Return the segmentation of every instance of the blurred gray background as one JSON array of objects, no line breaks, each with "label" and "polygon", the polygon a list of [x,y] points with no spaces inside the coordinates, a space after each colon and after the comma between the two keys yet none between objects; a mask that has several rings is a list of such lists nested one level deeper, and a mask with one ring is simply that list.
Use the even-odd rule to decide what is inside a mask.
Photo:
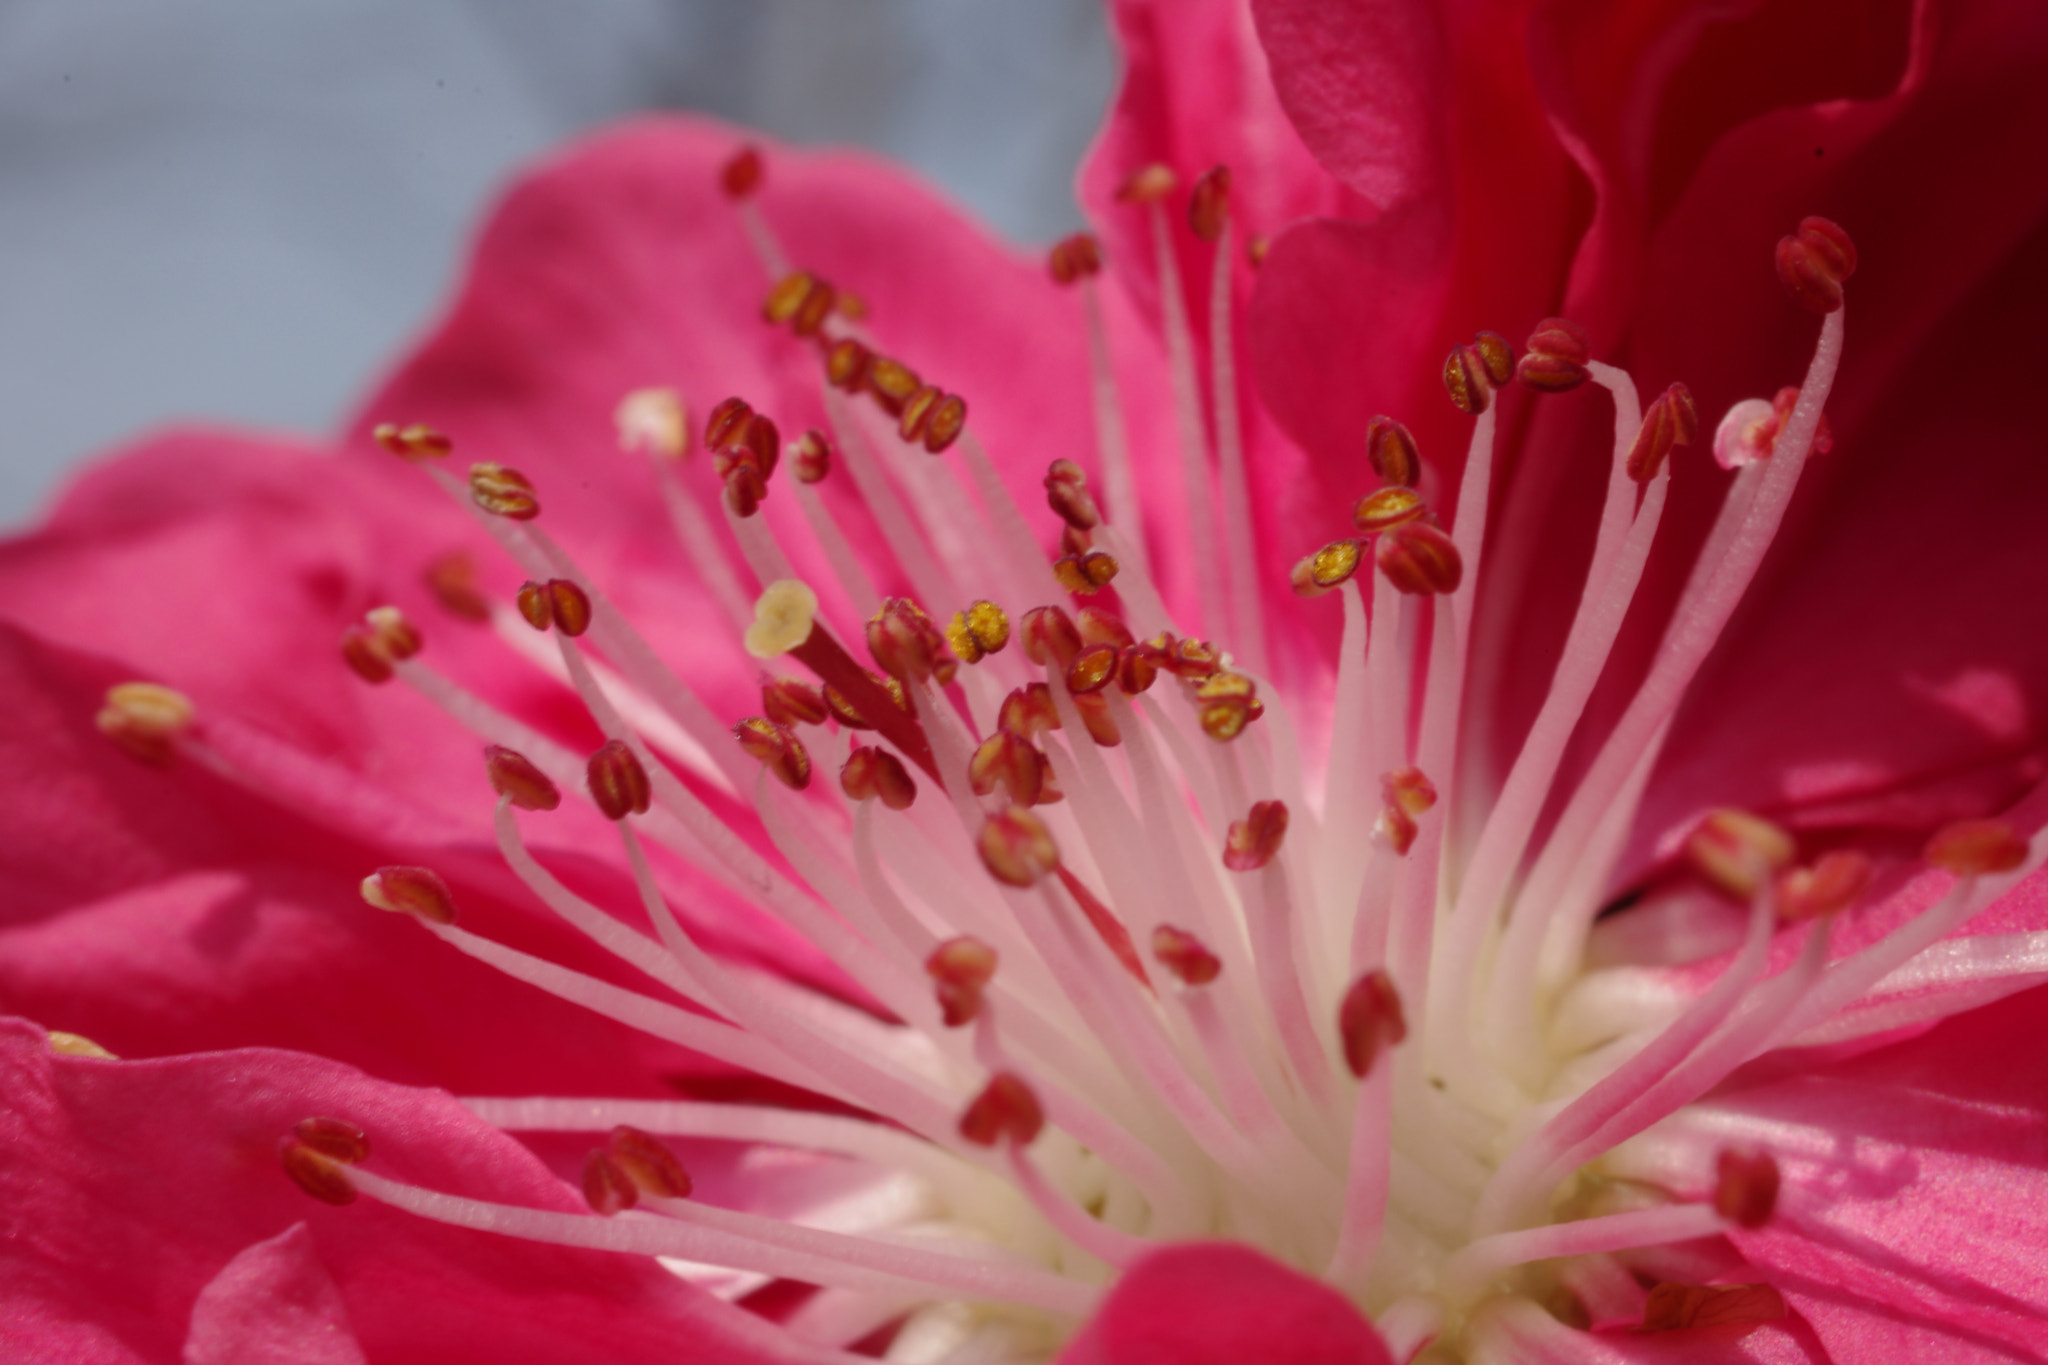
[{"label": "blurred gray background", "polygon": [[1078,223],[1070,178],[1110,94],[1115,67],[1098,0],[0,0],[0,529],[31,519],[68,466],[164,420],[199,417],[321,433],[331,427],[392,354],[437,311],[454,278],[468,234],[498,184],[523,160],[578,130],[650,107],[706,110],[805,143],[864,143],[917,167],[1009,236],[1044,241]]}]

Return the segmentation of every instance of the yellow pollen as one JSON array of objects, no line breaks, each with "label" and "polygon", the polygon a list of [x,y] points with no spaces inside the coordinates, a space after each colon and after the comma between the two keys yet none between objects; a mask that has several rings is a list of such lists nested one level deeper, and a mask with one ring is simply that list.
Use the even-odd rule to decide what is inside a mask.
[{"label": "yellow pollen", "polygon": [[756,602],[755,621],[744,634],[744,646],[752,656],[765,662],[799,647],[811,634],[818,605],[816,594],[800,580],[784,579],[769,584]]}]

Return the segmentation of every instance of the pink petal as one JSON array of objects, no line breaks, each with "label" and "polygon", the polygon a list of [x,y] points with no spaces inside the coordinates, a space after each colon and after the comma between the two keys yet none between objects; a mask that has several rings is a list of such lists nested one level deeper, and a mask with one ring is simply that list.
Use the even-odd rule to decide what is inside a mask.
[{"label": "pink petal", "polygon": [[1326,1286],[1239,1243],[1197,1243],[1169,1247],[1149,1254],[1124,1273],[1096,1315],[1060,1357],[1061,1365],[1238,1365],[1251,1360],[1275,1365],[1372,1365],[1390,1360],[1378,1334],[1348,1301]]},{"label": "pink petal", "polygon": [[349,1324],[341,1293],[319,1260],[310,1232],[302,1221],[267,1240],[252,1244],[234,1257],[202,1290],[194,1307],[184,1351],[185,1365],[364,1365],[365,1358]]}]

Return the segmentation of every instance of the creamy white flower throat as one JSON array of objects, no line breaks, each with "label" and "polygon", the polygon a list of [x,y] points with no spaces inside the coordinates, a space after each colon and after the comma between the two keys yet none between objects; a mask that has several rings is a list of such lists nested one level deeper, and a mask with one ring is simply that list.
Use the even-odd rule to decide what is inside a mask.
[{"label": "creamy white flower throat", "polygon": [[[1443,379],[1473,431],[1455,508],[1425,504],[1414,438],[1384,417],[1360,435],[1383,487],[1362,490],[1348,533],[1303,557],[1292,585],[1344,617],[1329,722],[1269,676],[1234,370],[1228,175],[1211,171],[1188,196],[1195,236],[1214,245],[1205,393],[1166,215],[1176,178],[1154,166],[1126,186],[1153,231],[1187,503],[1165,518],[1194,543],[1199,635],[1171,615],[1157,589],[1096,286],[1102,259],[1085,236],[1053,249],[1052,280],[1078,290],[1100,436],[1092,473],[1058,459],[1044,481],[1062,552],[1049,558],[953,395],[886,353],[887,320],[787,260],[764,214],[760,158],[743,151],[723,178],[765,269],[767,319],[819,353],[827,427],[785,443],[769,417],[732,398],[705,418],[717,509],[683,482],[701,475],[682,401],[665,389],[621,396],[620,446],[646,455],[698,577],[765,674],[760,716],[717,716],[545,529],[545,488],[491,463],[450,473],[451,439],[420,426],[380,428],[379,439],[461,500],[530,580],[512,604],[484,601],[456,560],[433,569],[440,600],[573,689],[608,741],[580,756],[431,668],[416,624],[382,607],[344,640],[344,658],[366,680],[410,685],[483,741],[503,858],[539,900],[651,981],[631,991],[468,933],[433,869],[387,866],[364,880],[363,897],[511,975],[659,1038],[837,1102],[858,1116],[717,1103],[475,1097],[469,1106],[502,1128],[600,1133],[583,1170],[587,1216],[495,1204],[395,1182],[346,1115],[312,1117],[284,1142],[284,1167],[311,1195],[341,1204],[364,1194],[433,1219],[543,1241],[656,1256],[715,1292],[738,1297],[775,1278],[820,1286],[786,1321],[797,1336],[843,1346],[886,1333],[890,1360],[1035,1360],[1050,1357],[1130,1263],[1165,1241],[1233,1237],[1333,1284],[1375,1319],[1399,1360],[1430,1344],[1452,1360],[1606,1321],[1670,1328],[1781,1315],[1775,1291],[1667,1275],[1652,1253],[1773,1217],[1778,1164],[1692,1104],[1742,1063],[1780,1045],[1894,1028],[1930,1006],[1911,988],[1935,944],[2041,856],[1990,821],[1945,830],[1927,856],[1958,877],[1945,899],[1863,950],[1829,960],[1829,921],[1863,896],[1869,864],[1843,853],[1801,867],[1780,830],[1734,811],[1710,817],[1688,844],[1698,874],[1750,906],[1746,934],[1716,978],[1690,996],[1629,966],[1589,969],[1586,948],[1672,716],[1768,549],[1817,437],[1842,345],[1841,287],[1855,256],[1839,227],[1811,218],[1779,247],[1779,275],[1825,321],[1801,386],[1731,411],[1713,445],[1734,478],[1649,671],[1576,786],[1558,790],[1562,762],[1641,580],[1668,493],[1670,461],[1696,437],[1692,398],[1677,384],[1649,403],[1564,320],[1545,320],[1522,355],[1492,332],[1452,351]],[[1459,787],[1471,628],[1489,510],[1498,389],[1518,380],[1538,393],[1599,386],[1615,408],[1612,470],[1580,604],[1542,708],[1496,792]],[[677,856],[808,937],[874,1007],[864,1011],[705,953],[670,906],[659,861]],[[143,759],[183,756],[268,793],[304,789],[292,753],[156,684],[113,690],[101,728]],[[668,1139],[713,1139],[825,1155],[846,1175],[833,1200],[785,1220],[699,1201]],[[525,829],[568,799],[611,818],[640,906],[593,905],[528,851]],[[849,536],[819,489],[847,480],[881,540]],[[1769,947],[1787,920],[1804,939],[1791,964],[1771,970]],[[760,509],[787,489],[810,544]],[[736,797],[758,825],[718,815]]]}]

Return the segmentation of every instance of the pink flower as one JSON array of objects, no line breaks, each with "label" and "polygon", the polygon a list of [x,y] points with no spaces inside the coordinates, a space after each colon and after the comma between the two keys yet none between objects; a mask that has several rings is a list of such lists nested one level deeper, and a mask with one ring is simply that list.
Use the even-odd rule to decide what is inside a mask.
[{"label": "pink flower", "polygon": [[44,529],[0,558],[10,913],[0,948],[1,1049],[7,1344],[28,1360],[845,1359],[1148,1361],[1569,1360],[2019,1359],[2042,1338],[2043,992],[2040,741],[2048,567],[2028,535],[2040,476],[2005,345],[2037,314],[2044,175],[2028,156],[2048,27],[2027,7],[1923,5],[1910,16],[1776,4],[1721,24],[1685,6],[1588,11],[1180,0],[1117,7],[1132,70],[1084,184],[1102,236],[1024,260],[894,173],[854,157],[749,152],[731,131],[678,122],[619,129],[538,170],[499,210],[451,316],[369,403],[340,455],[204,431],[168,436],[81,479]]}]

